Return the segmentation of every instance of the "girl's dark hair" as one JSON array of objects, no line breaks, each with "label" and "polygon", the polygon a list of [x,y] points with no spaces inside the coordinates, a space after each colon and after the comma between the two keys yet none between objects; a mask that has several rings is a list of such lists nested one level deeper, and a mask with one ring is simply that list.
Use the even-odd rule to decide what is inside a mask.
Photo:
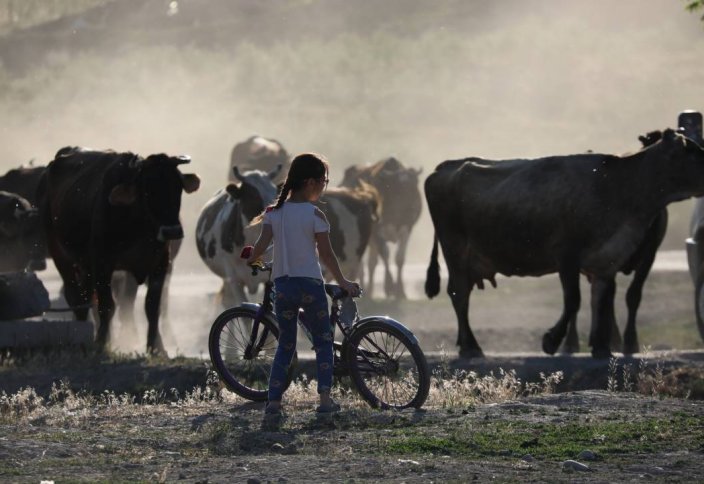
[{"label": "girl's dark hair", "polygon": [[[287,176],[280,193],[275,203],[266,208],[265,211],[272,209],[277,209],[281,207],[287,199],[290,192],[301,189],[308,179],[320,179],[326,177],[328,170],[328,161],[321,155],[313,153],[304,153],[296,156],[292,161]],[[252,220],[252,225],[262,221],[264,213]]]},{"label": "girl's dark hair", "polygon": [[307,179],[319,179],[326,176],[328,169],[328,162],[320,155],[312,153],[305,153],[297,156],[293,159],[283,186],[276,203],[271,206],[274,210],[280,208],[283,204],[291,191],[295,191],[302,188]]}]

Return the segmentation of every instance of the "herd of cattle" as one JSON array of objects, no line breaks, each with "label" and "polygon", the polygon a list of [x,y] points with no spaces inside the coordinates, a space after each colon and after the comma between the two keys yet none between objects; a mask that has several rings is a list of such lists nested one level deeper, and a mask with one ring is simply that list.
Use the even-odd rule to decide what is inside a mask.
[{"label": "herd of cattle", "polygon": [[[644,149],[628,155],[587,154],[497,161],[473,158],[441,162],[425,181],[425,196],[436,233],[425,288],[429,298],[439,294],[438,245],[442,250],[449,273],[448,290],[458,321],[458,344],[462,357],[482,356],[482,351],[469,326],[469,297],[474,285],[483,290],[485,279],[495,286],[495,274],[530,276],[558,273],[563,288],[564,308],[558,322],[543,336],[543,350],[553,355],[566,336],[565,350],[571,352],[579,348],[575,323],[580,303],[579,276],[584,273],[591,283],[592,324],[589,343],[594,357],[607,357],[614,346],[621,343],[614,315],[615,276],[618,272],[635,273],[627,294],[628,314],[622,349],[627,354],[638,352],[635,319],[645,281],[667,227],[667,203],[704,195],[704,151],[698,143],[670,129],[640,137]],[[180,172],[180,166],[190,162],[190,158],[155,154],[150,156],[68,147],[60,149],[48,166],[14,168],[0,178],[0,272],[41,270],[50,256],[61,276],[65,298],[78,319],[85,320],[93,307],[97,316],[96,342],[101,349],[107,344],[116,301],[122,319],[132,324],[137,284],[147,283],[145,306],[148,323],[147,352],[164,352],[159,326],[172,265],[184,234],[179,215],[182,195],[199,190],[199,176]],[[331,241],[346,276],[362,280],[367,294],[374,294],[374,274],[379,255],[384,263],[384,287],[387,297],[405,298],[402,272],[410,234],[421,213],[420,170],[409,168],[392,156],[372,164],[347,167],[340,186],[326,191],[318,204],[331,223]],[[229,182],[204,205],[197,222],[195,238],[198,252],[206,266],[223,280],[219,301],[225,306],[233,306],[258,290],[263,276],[254,277],[238,255],[243,246],[253,244],[260,230],[250,222],[274,200],[292,159],[280,142],[255,135],[234,147],[228,172]],[[389,243],[396,243],[395,276],[390,271]]]}]

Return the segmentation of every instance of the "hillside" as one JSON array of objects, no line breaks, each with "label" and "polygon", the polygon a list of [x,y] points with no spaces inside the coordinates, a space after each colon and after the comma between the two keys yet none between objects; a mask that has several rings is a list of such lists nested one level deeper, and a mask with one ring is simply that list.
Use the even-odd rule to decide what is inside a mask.
[{"label": "hillside", "polygon": [[[703,109],[699,64],[704,55],[701,24],[678,3],[667,0],[575,3],[568,6],[555,0],[492,2],[449,0],[359,0],[206,0],[120,0],[0,36],[0,109],[7,114],[0,132],[0,170],[34,159],[37,164],[47,163],[61,146],[76,145],[149,153],[163,152],[192,154],[194,169],[204,178],[201,190],[183,201],[185,228],[191,234],[195,218],[208,197],[224,184],[231,146],[255,133],[280,139],[290,152],[319,151],[331,158],[333,185],[349,164],[374,161],[391,154],[428,174],[441,160],[469,156],[493,158],[528,157],[593,151],[619,153],[638,148],[637,135],[675,124],[678,111],[689,108]],[[673,204],[665,248],[682,249],[692,202]],[[410,259],[427,261],[432,239],[431,224],[425,212],[411,239]],[[195,255],[194,245],[188,236],[184,260]],[[191,267],[203,268],[197,259]]]}]

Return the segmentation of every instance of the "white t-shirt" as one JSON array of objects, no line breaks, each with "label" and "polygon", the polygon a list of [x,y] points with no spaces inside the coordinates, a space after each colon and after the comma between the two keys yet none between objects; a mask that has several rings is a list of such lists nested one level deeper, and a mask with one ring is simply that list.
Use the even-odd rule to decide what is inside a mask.
[{"label": "white t-shirt", "polygon": [[262,223],[271,225],[273,234],[274,246],[274,253],[272,279],[283,276],[296,277],[308,277],[323,280],[322,273],[318,257],[315,234],[329,231],[329,225],[325,219],[316,214],[317,207],[308,202],[297,203],[293,202],[285,202],[282,207],[266,212]]}]

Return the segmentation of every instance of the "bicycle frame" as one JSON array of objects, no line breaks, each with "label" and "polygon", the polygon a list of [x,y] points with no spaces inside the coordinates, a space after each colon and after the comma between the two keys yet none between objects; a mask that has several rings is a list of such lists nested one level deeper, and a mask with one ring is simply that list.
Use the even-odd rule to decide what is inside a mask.
[{"label": "bicycle frame", "polygon": [[[342,376],[347,374],[347,368],[345,354],[348,346],[347,341],[353,331],[363,327],[368,322],[381,320],[405,333],[416,346],[418,341],[411,331],[399,322],[387,317],[373,316],[360,319],[350,326],[342,325],[340,318],[340,308],[341,304],[339,299],[331,298],[330,307],[330,316],[331,326],[339,328],[342,334],[342,342],[334,341],[334,345],[339,346],[340,358],[335,360],[334,371],[335,376]],[[269,277],[265,284],[262,301],[260,304],[244,303],[242,305],[256,310],[256,316],[252,328],[249,341],[244,353],[244,359],[254,359],[262,349],[267,339],[269,330],[266,328],[259,334],[260,321],[268,314],[276,321],[273,302],[274,283],[271,279],[271,267],[268,263],[260,266],[253,266],[253,276],[259,271],[269,271]],[[305,323],[305,312],[301,309],[298,316],[298,323],[303,329],[308,339],[312,342],[311,334]],[[385,373],[384,368],[379,368],[367,358],[371,355],[359,354],[368,364],[371,371]],[[369,341],[381,355],[388,356],[385,351],[373,342]]]}]

